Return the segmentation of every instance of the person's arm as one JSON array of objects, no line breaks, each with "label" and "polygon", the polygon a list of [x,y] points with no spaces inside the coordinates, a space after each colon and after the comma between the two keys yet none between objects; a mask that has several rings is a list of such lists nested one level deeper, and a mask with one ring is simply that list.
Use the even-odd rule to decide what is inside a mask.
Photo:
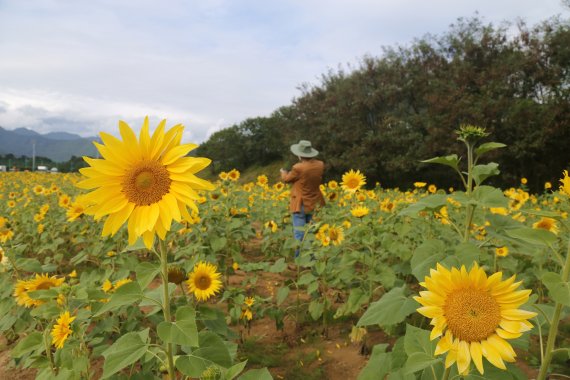
[{"label": "person's arm", "polygon": [[287,171],[283,169],[281,169],[281,178],[283,182],[288,183],[294,182],[299,179],[299,174],[300,174],[298,169],[295,164],[290,172]]}]

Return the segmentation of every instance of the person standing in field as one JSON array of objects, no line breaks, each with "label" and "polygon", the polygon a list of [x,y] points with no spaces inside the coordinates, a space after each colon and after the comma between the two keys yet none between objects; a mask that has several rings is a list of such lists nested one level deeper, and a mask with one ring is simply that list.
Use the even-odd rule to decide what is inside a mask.
[{"label": "person standing in field", "polygon": [[[289,208],[292,215],[292,219],[294,230],[294,238],[301,242],[304,237],[305,225],[311,221],[314,210],[318,207],[325,205],[324,198],[320,190],[324,169],[324,162],[314,158],[320,153],[313,148],[310,141],[304,140],[300,140],[298,144],[291,145],[290,149],[293,154],[297,156],[300,162],[296,163],[289,172],[284,169],[280,169],[282,181],[286,183],[292,183]],[[297,249],[295,255],[297,257],[300,251]]]}]

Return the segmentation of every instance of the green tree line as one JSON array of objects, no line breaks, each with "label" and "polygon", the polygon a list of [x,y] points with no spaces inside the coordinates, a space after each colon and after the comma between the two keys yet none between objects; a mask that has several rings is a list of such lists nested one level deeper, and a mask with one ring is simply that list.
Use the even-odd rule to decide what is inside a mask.
[{"label": "green tree line", "polygon": [[[55,162],[49,158],[41,156],[35,156],[35,163],[36,171],[38,166],[46,166],[48,170],[50,170],[55,167],[60,172],[75,172],[79,169],[87,166],[86,162],[80,157],[72,156],[69,161],[61,162]],[[25,155],[19,156],[12,154],[6,154],[4,155],[0,155],[0,166],[6,166],[7,170],[12,171],[26,171],[24,170],[32,171],[33,159]]]},{"label": "green tree line", "polygon": [[380,57],[364,56],[355,68],[332,70],[322,76],[318,84],[301,86],[301,95],[269,116],[252,118],[215,133],[199,147],[197,154],[213,158],[212,170],[246,169],[252,165],[262,165],[277,159],[291,159],[289,145],[301,139],[310,139],[327,163],[327,176],[334,179],[351,168],[363,170],[371,183],[378,181],[387,186],[410,187],[414,181],[430,181],[442,186],[457,186],[444,167],[419,163],[424,159],[456,152],[460,147],[454,132],[462,123],[484,127],[490,132],[489,141],[504,142],[509,147],[497,151],[491,158],[500,164],[501,173],[494,185],[507,186],[518,184],[521,177],[528,177],[530,189],[541,190],[545,181],[556,182],[569,163],[570,119],[570,22],[556,17],[530,27],[523,23],[494,25],[475,17],[459,20],[440,36],[427,35],[405,46],[385,47]]}]

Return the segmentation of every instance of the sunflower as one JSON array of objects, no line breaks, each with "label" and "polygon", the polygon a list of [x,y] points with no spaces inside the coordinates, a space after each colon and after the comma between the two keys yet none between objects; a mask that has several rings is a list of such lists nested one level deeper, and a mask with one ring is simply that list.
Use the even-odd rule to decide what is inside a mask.
[{"label": "sunflower", "polygon": [[265,228],[266,228],[272,231],[271,232],[275,233],[278,229],[278,225],[272,219],[264,224]]},{"label": "sunflower", "polygon": [[337,181],[333,180],[332,180],[328,182],[328,185],[329,189],[334,190],[338,188],[338,184]]},{"label": "sunflower", "polygon": [[64,194],[59,197],[58,204],[60,207],[65,208],[67,209],[71,204],[71,198],[66,194]]},{"label": "sunflower", "polygon": [[255,298],[253,297],[246,297],[244,301],[244,304],[249,307],[251,307],[255,302]]},{"label": "sunflower", "polygon": [[369,214],[369,210],[367,207],[363,206],[358,206],[356,207],[351,209],[351,214],[356,217],[361,218]]},{"label": "sunflower", "polygon": [[219,173],[219,178],[224,181],[228,179],[228,173],[224,171],[223,171]]},{"label": "sunflower", "polygon": [[37,186],[34,186],[33,191],[35,194],[39,195],[43,193],[44,191],[44,190],[43,186],[39,185],[35,185]]},{"label": "sunflower", "polygon": [[242,312],[240,316],[240,319],[248,321],[251,321],[253,318],[253,314],[250,308],[242,308]]},{"label": "sunflower", "polygon": [[204,262],[199,262],[194,268],[187,281],[188,289],[189,293],[193,293],[198,301],[205,301],[221,290],[222,284],[219,278],[221,274],[217,272],[217,266]]},{"label": "sunflower", "polygon": [[495,248],[495,253],[496,255],[501,257],[505,257],[509,254],[509,250],[507,246],[501,246],[503,247],[499,247]]},{"label": "sunflower", "polygon": [[128,240],[130,245],[134,244],[141,235],[145,245],[148,249],[153,245],[155,233],[164,240],[173,220],[180,222],[185,217],[189,216],[187,206],[198,213],[198,209],[195,203],[201,196],[195,190],[211,190],[215,187],[209,182],[193,175],[210,164],[211,159],[185,156],[197,146],[194,144],[180,144],[184,129],[183,125],[177,125],[165,132],[165,120],[161,121],[151,137],[149,133],[148,116],[144,121],[138,140],[132,129],[124,122],[120,121],[119,125],[122,141],[104,132],[100,133],[104,145],[94,143],[104,159],[83,158],[91,167],[79,169],[86,179],[76,184],[83,189],[95,189],[82,198],[91,205],[84,211],[98,220],[107,215],[102,232],[103,236],[113,235],[128,221]]},{"label": "sunflower", "polygon": [[570,196],[570,178],[567,170],[564,170],[563,174],[564,176],[560,181],[561,184],[559,189],[561,193],[565,194],[568,196]]},{"label": "sunflower", "polygon": [[257,178],[257,185],[263,187],[267,186],[268,182],[268,177],[265,175],[259,175]]},{"label": "sunflower", "polygon": [[232,169],[231,171],[227,173],[227,178],[234,182],[238,180],[240,177],[240,172],[236,169]]},{"label": "sunflower", "polygon": [[351,169],[350,171],[342,175],[342,179],[341,186],[343,190],[350,192],[355,192],[359,189],[366,184],[366,178],[359,170],[355,171]]},{"label": "sunflower", "polygon": [[428,184],[424,182],[414,182],[414,187],[418,188],[422,188],[426,186]]},{"label": "sunflower", "polygon": [[284,188],[284,184],[282,182],[278,182],[274,184],[273,187],[276,191],[282,191]]},{"label": "sunflower", "polygon": [[80,200],[76,200],[75,202],[71,204],[67,210],[66,214],[67,218],[67,221],[70,222],[77,220],[80,216],[84,214],[85,210],[85,206],[84,205]]},{"label": "sunflower", "polygon": [[46,290],[51,288],[60,286],[64,282],[65,278],[58,278],[54,276],[49,277],[47,274],[36,274],[36,277],[28,280],[18,280],[13,294],[16,299],[18,305],[28,307],[26,308],[42,305],[46,301],[37,299],[33,299],[29,296],[29,292],[40,290]]},{"label": "sunflower", "polygon": [[9,264],[9,260],[3,248],[1,246],[0,249],[0,266],[6,266]]},{"label": "sunflower", "polygon": [[526,185],[528,183],[528,179],[526,177],[522,177],[520,180],[520,181],[522,185]]},{"label": "sunflower", "polygon": [[428,187],[428,192],[433,194],[434,193],[438,190],[437,189],[436,185],[432,184],[431,183]]},{"label": "sunflower", "polygon": [[449,270],[438,263],[436,270],[432,269],[421,284],[428,291],[421,291],[419,296],[413,298],[422,305],[416,310],[421,314],[432,319],[430,323],[433,327],[430,337],[431,340],[441,337],[435,349],[435,355],[447,354],[445,365],[447,369],[456,362],[460,374],[467,374],[472,360],[478,371],[483,374],[483,356],[496,367],[506,369],[504,361],[515,362],[516,353],[506,339],[515,339],[521,336],[523,332],[531,330],[532,326],[527,320],[534,317],[537,313],[516,309],[528,300],[531,290],[516,290],[522,282],[515,282],[515,276],[502,281],[502,273],[498,272],[488,277],[482,268],[475,263],[469,273],[463,265],[460,270],[454,267]]},{"label": "sunflower", "polygon": [[3,229],[1,230],[0,231],[0,241],[1,243],[5,243],[9,240],[14,236],[14,232],[10,229]]},{"label": "sunflower", "polygon": [[551,189],[552,187],[552,183],[548,181],[544,183],[544,189],[547,190]]},{"label": "sunflower", "polygon": [[62,313],[57,320],[57,322],[53,327],[51,332],[52,340],[52,344],[58,349],[63,348],[65,342],[69,336],[72,332],[71,327],[71,323],[74,321],[76,317],[71,317],[69,311],[65,311],[67,312]]},{"label": "sunflower", "polygon": [[534,223],[533,226],[534,229],[543,229],[551,232],[558,235],[559,229],[557,225],[556,220],[548,217],[542,217],[539,221]]}]

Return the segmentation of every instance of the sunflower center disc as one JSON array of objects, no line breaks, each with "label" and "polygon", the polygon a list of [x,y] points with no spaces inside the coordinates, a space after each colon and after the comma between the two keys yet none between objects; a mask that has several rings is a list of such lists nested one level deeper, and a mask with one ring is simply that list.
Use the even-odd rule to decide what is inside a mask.
[{"label": "sunflower center disc", "polygon": [[139,164],[126,173],[123,183],[123,191],[129,201],[134,203],[138,206],[148,205],[159,202],[163,196],[169,192],[172,180],[170,179],[168,170],[158,162],[154,161],[139,162]]},{"label": "sunflower center disc", "polygon": [[455,337],[468,342],[479,341],[484,340],[494,333],[499,324],[501,319],[500,308],[496,300],[486,291],[475,289],[459,289],[448,295],[443,308],[447,323],[449,328]]},{"label": "sunflower center disc", "polygon": [[211,278],[208,276],[200,276],[200,277],[196,279],[195,284],[198,289],[202,290],[206,290],[210,288],[211,282]]}]

